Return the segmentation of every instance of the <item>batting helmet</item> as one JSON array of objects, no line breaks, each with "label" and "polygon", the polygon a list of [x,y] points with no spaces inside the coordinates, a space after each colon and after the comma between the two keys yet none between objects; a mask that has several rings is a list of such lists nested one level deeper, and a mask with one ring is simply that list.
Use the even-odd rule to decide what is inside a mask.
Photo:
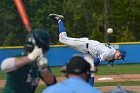
[{"label": "batting helmet", "polygon": [[49,33],[47,31],[40,29],[33,29],[29,34],[27,38],[27,42],[31,42],[34,44],[32,45],[37,45],[38,47],[43,49],[43,51],[47,51],[49,48],[50,40]]}]

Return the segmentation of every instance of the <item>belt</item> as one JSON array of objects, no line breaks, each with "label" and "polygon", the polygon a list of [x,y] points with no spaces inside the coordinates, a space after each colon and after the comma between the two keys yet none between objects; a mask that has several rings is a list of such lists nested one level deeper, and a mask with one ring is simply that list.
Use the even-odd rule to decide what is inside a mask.
[{"label": "belt", "polygon": [[86,47],[88,50],[89,45],[90,44],[86,43]]},{"label": "belt", "polygon": [[88,42],[87,44],[86,42],[87,53],[89,53],[90,54],[88,50],[89,46]]}]

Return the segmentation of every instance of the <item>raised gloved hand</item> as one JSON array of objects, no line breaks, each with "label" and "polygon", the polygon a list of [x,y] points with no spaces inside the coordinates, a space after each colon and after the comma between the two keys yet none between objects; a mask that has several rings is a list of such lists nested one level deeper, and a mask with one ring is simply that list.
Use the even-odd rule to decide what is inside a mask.
[{"label": "raised gloved hand", "polygon": [[38,64],[39,70],[42,70],[47,69],[48,63],[47,57],[46,59],[45,56],[42,54],[38,59]]},{"label": "raised gloved hand", "polygon": [[37,48],[39,47],[35,46],[32,52],[26,56],[30,59],[28,60],[34,61],[35,60],[43,54],[42,49],[43,48]]}]

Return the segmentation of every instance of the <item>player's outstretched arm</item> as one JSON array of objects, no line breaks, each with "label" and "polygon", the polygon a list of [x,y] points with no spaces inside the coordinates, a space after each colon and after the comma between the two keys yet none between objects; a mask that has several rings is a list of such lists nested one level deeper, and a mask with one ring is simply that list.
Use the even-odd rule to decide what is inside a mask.
[{"label": "player's outstretched arm", "polygon": [[0,68],[1,68],[2,71],[6,73],[13,71],[23,66],[32,62],[38,58],[42,53],[42,49],[41,49],[37,47],[35,47],[33,51],[29,54],[26,56],[21,57],[17,57],[7,58],[4,60],[3,61]]}]

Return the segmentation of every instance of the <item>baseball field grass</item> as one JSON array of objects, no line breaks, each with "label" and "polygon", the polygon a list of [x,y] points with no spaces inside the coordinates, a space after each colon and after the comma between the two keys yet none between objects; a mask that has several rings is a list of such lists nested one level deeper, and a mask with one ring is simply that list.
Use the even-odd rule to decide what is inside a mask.
[{"label": "baseball field grass", "polygon": [[[95,74],[97,75],[113,75],[128,74],[140,74],[139,68],[140,70],[140,64],[122,64],[120,65],[116,65],[112,66],[102,65],[98,66],[98,73]],[[62,73],[61,72],[61,68],[59,67],[54,67],[51,69],[53,73],[57,76],[61,76],[64,74]]]},{"label": "baseball field grass", "polygon": [[[108,67],[107,65],[102,65],[98,66],[98,73],[95,75],[115,75],[130,74],[140,74],[140,64],[123,64],[119,65],[114,65],[113,67],[111,66]],[[104,86],[115,86],[119,84],[129,86],[140,86],[140,81],[122,81],[120,82],[99,82],[95,83],[96,88],[97,87]],[[51,67],[52,72],[58,77],[59,76],[63,76],[63,74],[61,72],[61,67]],[[41,91],[47,86],[41,85],[39,85],[36,91],[36,93],[41,93]],[[6,78],[6,74],[5,74],[0,71],[0,80],[4,80]],[[1,89],[0,88],[0,93],[1,93]]]},{"label": "baseball field grass", "polygon": [[[107,65],[102,65],[98,66],[98,73],[95,74],[98,75],[113,75],[128,74],[140,74],[140,70],[139,72],[140,68],[140,64],[125,64],[121,65],[114,65],[113,67],[111,66],[108,67]],[[64,74],[62,73],[61,72],[61,67],[51,67],[51,71],[57,76],[61,76]],[[0,80],[4,80],[6,78],[6,74],[0,71]]]},{"label": "baseball field grass", "polygon": [[[98,73],[95,75],[114,75],[129,74],[140,74],[139,68],[140,70],[140,64],[122,64],[120,65],[114,65],[113,67],[111,66],[108,67],[107,65],[100,65],[98,68]],[[140,86],[140,81],[122,81],[120,82],[99,82],[95,83],[96,88],[97,87],[106,86],[115,86],[119,85],[126,86]],[[54,67],[53,69],[52,67],[52,72],[55,73],[56,76],[63,76],[63,73],[62,75],[60,67]],[[41,85],[37,88],[36,93],[40,93],[45,87],[44,85]]]}]

